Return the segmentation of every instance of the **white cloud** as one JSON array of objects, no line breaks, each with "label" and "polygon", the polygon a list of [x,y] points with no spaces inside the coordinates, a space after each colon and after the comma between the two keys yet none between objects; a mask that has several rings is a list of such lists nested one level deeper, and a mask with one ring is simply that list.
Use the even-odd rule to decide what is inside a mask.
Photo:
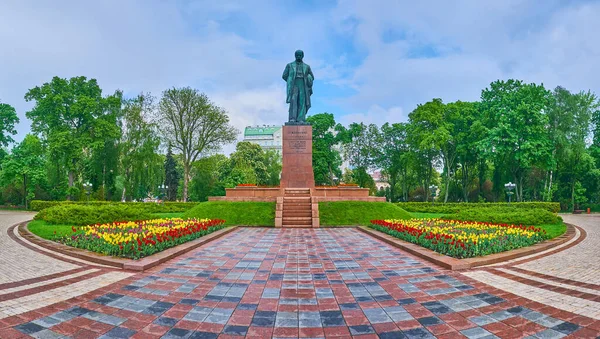
[{"label": "white cloud", "polygon": [[[129,96],[144,91],[159,96],[164,89],[175,86],[191,86],[209,94],[212,100],[229,110],[233,124],[241,130],[250,124],[282,124],[287,116],[281,73],[286,63],[292,61],[294,49],[303,48],[318,81],[312,102],[324,102],[340,122],[365,121],[381,125],[382,121],[403,121],[417,105],[438,96],[446,102],[457,100],[477,100],[482,89],[498,78],[516,78],[544,84],[548,89],[560,84],[574,91],[590,89],[600,94],[600,45],[596,36],[600,29],[600,3],[580,1],[566,3],[558,0],[538,1],[421,1],[347,0],[326,8],[299,7],[289,2],[269,1],[190,1],[182,2],[130,0],[83,1],[9,0],[0,2],[0,13],[4,14],[0,24],[0,100],[16,107],[22,122],[18,127],[20,139],[29,130],[29,124],[23,116],[32,105],[22,99],[27,90],[50,80],[52,76],[68,77],[82,75],[97,79],[107,94],[121,88]],[[310,114],[318,113],[321,108],[313,105]]]},{"label": "white cloud", "polygon": [[373,105],[364,113],[353,113],[342,116],[338,122],[346,126],[354,122],[362,122],[366,124],[374,124],[380,127],[386,122],[393,123],[408,121],[408,116],[401,107],[396,106],[386,109],[378,105]]}]

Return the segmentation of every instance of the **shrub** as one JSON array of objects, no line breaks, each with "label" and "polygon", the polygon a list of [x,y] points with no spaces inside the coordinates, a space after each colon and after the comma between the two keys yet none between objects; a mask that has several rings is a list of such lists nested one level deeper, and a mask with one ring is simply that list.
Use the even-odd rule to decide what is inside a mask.
[{"label": "shrub", "polygon": [[50,207],[66,205],[72,206],[72,205],[95,206],[117,205],[134,206],[145,210],[150,213],[159,213],[184,212],[192,208],[198,204],[197,202],[166,202],[163,204],[150,202],[146,203],[142,202],[123,202],[101,201],[52,201],[32,200],[30,206],[31,210],[36,211],[40,211]]},{"label": "shrub", "polygon": [[413,216],[395,204],[384,202],[345,201],[335,201],[333,202],[319,202],[319,209],[320,224],[324,226],[370,225],[370,221],[376,219],[411,219]]},{"label": "shrub", "polygon": [[451,220],[472,221],[498,223],[521,225],[530,225],[553,224],[561,223],[563,218],[544,209],[536,208],[532,209],[497,207],[491,207],[489,208],[480,208],[464,209],[455,214],[446,215],[442,216],[442,219]]},{"label": "shrub", "polygon": [[139,220],[152,219],[151,213],[136,206],[129,206],[124,204],[88,205],[73,204],[69,205],[60,205],[44,209],[37,214],[34,219],[39,220],[43,220],[51,224],[88,225],[121,221]]},{"label": "shrub", "polygon": [[560,204],[557,202],[516,202],[509,205],[506,203],[467,203],[463,202],[457,203],[437,203],[433,204],[425,202],[403,202],[397,204],[408,212],[437,213],[456,213],[464,209],[481,208],[507,208],[511,209],[515,208],[522,209],[543,209],[553,213],[558,213],[560,210]]},{"label": "shrub", "polygon": [[225,225],[254,226],[274,226],[275,212],[275,202],[240,202],[218,201],[201,202],[196,206],[184,213],[184,218],[207,219],[222,219],[226,220]]}]

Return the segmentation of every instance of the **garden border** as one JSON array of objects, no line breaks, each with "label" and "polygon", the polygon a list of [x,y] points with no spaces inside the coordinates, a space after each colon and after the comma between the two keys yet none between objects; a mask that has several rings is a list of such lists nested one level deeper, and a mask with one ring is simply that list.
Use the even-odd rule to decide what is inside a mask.
[{"label": "garden border", "polygon": [[144,271],[163,263],[171,259],[188,252],[230,233],[236,230],[239,226],[230,226],[193,240],[137,260],[113,257],[100,254],[86,250],[72,247],[44,239],[34,234],[28,230],[27,226],[30,221],[26,221],[17,226],[20,235],[27,241],[51,251],[56,252],[93,263],[105,265],[131,271]]},{"label": "garden border", "polygon": [[[434,251],[420,246],[394,237],[387,234],[370,228],[365,226],[357,227],[357,229],[373,237],[397,248],[401,249],[421,258],[447,269],[454,270],[466,270],[477,267],[486,265],[495,264],[527,256],[554,248],[567,242],[576,236],[576,230],[577,226],[566,223],[567,229],[564,234],[553,239],[549,240],[530,246],[493,254],[482,257],[459,259],[438,253]],[[582,231],[576,242],[582,241],[587,235]],[[571,245],[565,248],[571,247]]]}]

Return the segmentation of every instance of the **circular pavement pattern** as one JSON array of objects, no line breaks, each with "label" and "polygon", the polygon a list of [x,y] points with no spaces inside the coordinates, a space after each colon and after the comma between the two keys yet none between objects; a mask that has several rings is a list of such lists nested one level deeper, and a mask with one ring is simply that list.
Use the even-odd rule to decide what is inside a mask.
[{"label": "circular pavement pattern", "polygon": [[581,227],[588,235],[581,243],[557,253],[463,272],[448,271],[392,247],[353,229],[287,229],[243,228],[143,273],[130,273],[47,253],[42,249],[23,242],[10,226],[33,217],[30,213],[0,211],[0,338],[268,338],[272,337],[337,338],[344,337],[371,338],[595,338],[600,335],[600,281],[597,245],[600,235],[599,216],[566,216],[565,220]]}]

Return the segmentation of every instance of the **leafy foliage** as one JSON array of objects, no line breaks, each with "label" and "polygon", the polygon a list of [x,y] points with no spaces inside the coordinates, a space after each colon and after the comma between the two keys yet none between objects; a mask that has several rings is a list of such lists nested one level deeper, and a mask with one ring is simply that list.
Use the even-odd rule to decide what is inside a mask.
[{"label": "leafy foliage", "polygon": [[125,204],[109,204],[97,206],[87,205],[74,204],[70,205],[61,205],[47,208],[40,211],[33,219],[42,220],[51,224],[91,225],[99,223],[108,223],[117,221],[140,220],[151,219],[151,213],[139,207]]},{"label": "leafy foliage", "polygon": [[13,142],[11,135],[15,135],[16,131],[14,127],[19,121],[16,111],[13,107],[5,103],[0,103],[0,147],[6,147],[9,143]]},{"label": "leafy foliage", "polygon": [[456,213],[466,209],[485,209],[489,208],[506,209],[510,210],[515,209],[543,209],[553,213],[558,213],[560,210],[560,204],[555,202],[527,202],[513,203],[509,205],[505,203],[457,203],[435,204],[419,202],[405,202],[397,204],[407,211],[412,212],[437,213]]},{"label": "leafy foliage", "polygon": [[562,222],[562,218],[559,216],[544,209],[536,208],[527,209],[519,208],[493,207],[488,208],[476,208],[462,209],[457,213],[441,217],[444,219],[472,221],[526,225],[556,224]]}]

